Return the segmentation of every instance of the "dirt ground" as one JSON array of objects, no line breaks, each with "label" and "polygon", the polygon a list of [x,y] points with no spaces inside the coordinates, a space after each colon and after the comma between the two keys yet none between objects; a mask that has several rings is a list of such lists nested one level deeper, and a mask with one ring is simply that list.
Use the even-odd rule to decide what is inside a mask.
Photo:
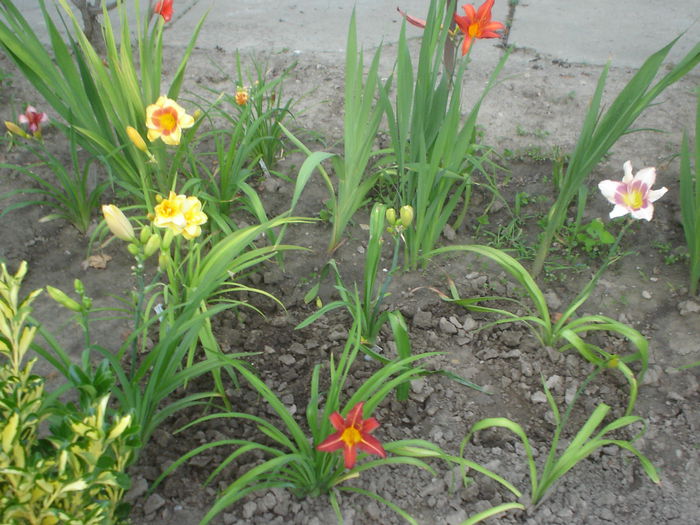
[{"label": "dirt ground", "polygon": [[[621,179],[623,162],[630,159],[635,167],[657,166],[657,186],[668,186],[668,194],[657,203],[654,220],[635,224],[622,243],[630,253],[607,272],[581,313],[600,313],[628,322],[650,340],[650,368],[640,392],[636,413],[647,420],[647,433],[635,443],[659,470],[662,481],[658,486],[648,481],[636,459],[608,446],[575,466],[536,509],[492,519],[490,523],[559,525],[622,523],[685,525],[700,522],[697,490],[700,485],[700,413],[699,368],[679,371],[678,366],[700,359],[700,300],[688,296],[685,261],[672,262],[684,243],[679,211],[677,154],[684,129],[692,130],[695,107],[694,89],[700,80],[697,70],[659,97],[661,102],[644,113],[637,127],[661,130],[630,135],[620,141],[591,176],[591,189],[602,179]],[[493,318],[442,302],[429,287],[446,290],[449,276],[464,296],[515,292],[515,287],[500,271],[472,257],[436,258],[426,271],[404,274],[392,282],[390,303],[409,319],[413,350],[444,352],[425,366],[446,369],[483,386],[489,393],[477,392],[436,374],[412,383],[409,403],[385,402],[374,414],[382,425],[375,433],[382,441],[422,437],[454,453],[472,424],[484,417],[509,417],[522,424],[542,461],[554,428],[541,392],[543,377],[562,406],[591,369],[577,355],[545,349],[520,325],[478,329]],[[530,248],[551,197],[551,161],[557,150],[571,151],[600,71],[598,67],[567,63],[523,49],[515,52],[481,112],[482,142],[494,148],[494,158],[504,169],[493,174],[505,199],[492,205],[487,227],[477,222],[490,198],[476,187],[468,221],[457,232],[446,232],[445,244],[494,242],[496,232],[514,224],[511,209],[518,191],[533,196],[502,248]],[[249,297],[266,315],[224,313],[215,319],[216,332],[224,349],[261,352],[251,360],[264,379],[301,418],[308,398],[310,369],[341,349],[351,320],[342,314],[332,315],[303,330],[293,328],[313,310],[301,300],[326,259],[329,225],[321,222],[292,229],[288,241],[313,250],[287,254],[284,270],[269,264],[254,276],[255,284],[278,297],[286,309],[253,296]],[[252,456],[228,468],[210,487],[201,484],[229,450],[205,454],[185,465],[148,496],[146,488],[173,460],[197,445],[225,437],[254,436],[255,430],[240,423],[215,423],[175,435],[174,431],[201,414],[184,412],[157,431],[132,471],[133,524],[195,524],[213,502],[218,491],[260,459]],[[123,294],[131,288],[130,260],[117,243],[104,250],[112,258],[105,270],[83,269],[89,241],[63,222],[39,222],[48,211],[35,205],[2,217],[0,257],[13,266],[26,259],[30,267],[27,290],[50,284],[68,291],[79,277],[99,305],[112,305],[111,293]],[[378,492],[426,524],[458,524],[476,512],[508,500],[508,495],[487,479],[476,476],[476,483],[464,488],[453,484],[453,472],[436,463],[437,477],[404,466],[371,471],[351,483]],[[310,144],[312,149],[333,148],[341,136],[343,66],[321,55],[288,53],[265,56],[272,76],[297,61],[285,84],[285,93],[295,99],[295,126],[316,132],[323,143]],[[336,520],[326,499],[298,500],[282,489],[253,494],[217,517],[215,523],[326,525]],[[483,432],[466,448],[468,457],[503,475],[526,493],[530,484],[523,449],[514,436],[504,432]],[[553,310],[566,307],[602,261],[581,253],[564,259],[562,246],[552,254],[564,262],[540,280]],[[233,90],[235,60],[231,54],[194,52],[185,89]],[[598,402],[606,402],[619,415],[626,400],[626,387],[611,373],[599,377],[585,392],[565,438],[569,438]],[[348,232],[348,240],[334,256],[347,280],[360,276],[366,243],[366,210]],[[1,116],[9,121],[27,103],[41,104],[6,58],[0,55],[0,68],[14,75],[2,83]],[[369,524],[402,522],[393,512],[359,496],[342,497],[344,523]],[[81,342],[67,312],[59,310],[44,296],[34,314],[79,355]],[[480,91],[500,52],[499,48],[483,46],[483,55],[466,80],[467,105]],[[262,197],[271,215],[288,207],[292,186],[277,180],[264,183]],[[320,182],[305,194],[300,213],[317,218],[325,197]],[[251,391],[231,389],[232,403],[268,416],[267,408]],[[585,218],[608,221],[609,205],[592,189]],[[605,93],[610,101],[634,71],[612,68]],[[2,169],[0,193],[31,185],[21,176]],[[293,178],[303,158],[291,151],[279,168]],[[0,150],[0,161],[20,164],[27,161],[18,150]],[[95,327],[102,344],[108,347],[116,326]],[[362,360],[353,377],[361,381],[376,365]],[[64,142],[49,128],[44,137],[60,151]],[[395,51],[387,45],[383,66],[388,75]],[[600,344],[620,348],[621,340],[601,335]],[[381,342],[389,354],[392,346],[384,333]],[[325,287],[323,300],[333,297],[332,286]]]}]

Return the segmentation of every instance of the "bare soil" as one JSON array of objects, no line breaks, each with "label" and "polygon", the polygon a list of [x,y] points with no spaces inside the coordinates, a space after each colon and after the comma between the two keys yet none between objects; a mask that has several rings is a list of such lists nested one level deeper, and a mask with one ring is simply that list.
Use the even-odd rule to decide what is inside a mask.
[{"label": "bare soil", "polygon": [[[636,445],[653,461],[663,480],[657,487],[647,479],[635,458],[607,446],[572,469],[538,507],[493,519],[489,522],[558,525],[621,523],[684,525],[700,522],[697,491],[700,486],[700,392],[697,385],[700,369],[678,370],[681,365],[700,359],[700,300],[688,296],[686,263],[670,261],[663,245],[678,255],[685,243],[679,217],[677,154],[684,129],[692,130],[698,72],[694,72],[661,96],[660,104],[645,112],[637,126],[661,131],[631,134],[619,142],[591,177],[591,189],[601,180],[621,178],[623,161],[630,159],[636,168],[657,166],[659,186],[667,186],[670,192],[657,204],[653,222],[635,224],[623,242],[623,250],[632,252],[610,268],[581,313],[601,313],[629,323],[650,339],[650,365],[635,412],[646,419],[649,428]],[[555,426],[541,397],[543,377],[562,406],[591,369],[578,355],[542,348],[523,326],[508,325],[480,330],[492,318],[443,302],[431,288],[446,290],[449,277],[464,296],[488,293],[517,294],[517,287],[496,268],[473,258],[457,256],[435,259],[425,271],[399,275],[392,284],[391,308],[399,308],[409,321],[414,352],[439,350],[443,354],[426,363],[427,368],[449,370],[484,387],[489,393],[481,393],[434,374],[413,383],[407,404],[389,400],[374,413],[382,426],[374,433],[382,440],[425,438],[456,454],[471,425],[483,417],[510,417],[524,427],[542,462]],[[552,199],[551,161],[557,149],[571,150],[600,69],[519,50],[512,55],[500,83],[481,110],[482,142],[494,148],[494,159],[505,168],[492,174],[504,198],[492,205],[486,227],[476,221],[490,202],[490,194],[476,187],[468,221],[456,232],[446,232],[445,244],[495,242],[497,232],[511,227],[501,247],[527,251],[534,246],[540,220]],[[313,250],[286,254],[284,268],[268,264],[252,277],[254,285],[277,296],[285,307],[252,295],[248,299],[265,313],[264,317],[249,311],[223,313],[214,320],[220,345],[231,350],[260,352],[250,361],[298,418],[304,418],[311,368],[341,350],[351,321],[345,314],[334,314],[305,329],[293,330],[312,310],[302,298],[327,259],[328,224],[321,222],[292,228],[288,241]],[[173,461],[196,446],[217,439],[255,435],[255,429],[238,422],[213,423],[176,434],[176,430],[202,413],[181,413],[156,432],[132,470],[133,524],[196,524],[216,498],[216,493],[261,458],[251,456],[233,464],[207,488],[201,484],[230,450],[208,453],[186,464],[149,495],[146,487]],[[63,222],[40,222],[47,210],[37,205],[2,216],[0,257],[13,267],[23,260],[29,261],[28,290],[49,284],[68,291],[79,277],[100,306],[114,304],[109,294],[123,294],[131,288],[130,260],[117,243],[103,250],[112,258],[104,270],[81,267],[88,253],[88,239]],[[380,493],[426,524],[457,524],[476,512],[508,500],[508,495],[486,478],[465,488],[455,483],[454,473],[436,462],[437,476],[406,467],[374,469],[351,483]],[[315,132],[324,143],[309,144],[314,149],[334,148],[341,136],[343,66],[323,55],[282,53],[264,57],[274,75],[296,60],[297,65],[285,82],[287,95],[296,98],[295,126]],[[282,489],[253,494],[218,517],[215,523],[328,525],[336,520],[325,498],[298,500]],[[554,311],[563,309],[601,264],[601,259],[576,250],[569,256],[561,242],[546,275],[540,280]],[[513,435],[496,431],[482,433],[466,448],[468,457],[507,477],[526,493],[530,485],[522,447]],[[226,53],[195,52],[190,62],[187,89],[200,93],[203,87],[232,91],[235,59]],[[569,439],[597,404],[605,401],[619,416],[627,399],[626,387],[613,373],[600,376],[584,393],[565,437]],[[366,244],[365,211],[347,233],[348,240],[334,256],[347,280],[360,279]],[[6,58],[0,55],[0,68],[15,74],[1,85],[3,121],[12,119],[26,103],[42,104]],[[69,315],[43,297],[34,314],[79,356],[81,341]],[[359,496],[342,497],[344,523],[369,524],[402,522],[389,510]],[[467,105],[475,100],[501,50],[485,46],[466,83]],[[272,215],[288,207],[292,186],[275,180],[262,185],[262,197]],[[230,390],[233,405],[269,417],[268,407],[246,387]],[[306,193],[300,213],[317,218],[325,197],[320,181]],[[592,189],[586,219],[600,217],[608,224],[609,205]],[[634,71],[612,68],[606,94],[611,100]],[[129,326],[112,323],[96,327],[97,337],[105,346]],[[31,185],[19,175],[2,170],[0,193]],[[278,168],[293,178],[303,158],[291,151]],[[532,197],[515,224],[511,210],[518,191]],[[358,385],[377,365],[361,359],[351,379]],[[1,149],[0,162],[27,163],[20,151]],[[65,141],[49,127],[44,139],[58,151],[65,148]],[[623,341],[603,334],[597,343],[624,350]],[[388,74],[394,54],[388,45],[383,69]],[[389,356],[392,343],[384,332],[380,342]],[[326,301],[335,294],[329,282],[322,294]],[[206,381],[191,388],[207,388]]]}]

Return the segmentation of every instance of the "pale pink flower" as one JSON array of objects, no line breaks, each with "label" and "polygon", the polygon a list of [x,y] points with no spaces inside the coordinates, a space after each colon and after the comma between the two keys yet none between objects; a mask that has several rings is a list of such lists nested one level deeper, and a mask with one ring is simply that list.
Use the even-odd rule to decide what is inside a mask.
[{"label": "pale pink flower", "polygon": [[639,170],[633,177],[631,161],[626,161],[623,166],[624,174],[621,182],[606,180],[599,183],[599,189],[603,195],[614,207],[610,214],[610,218],[620,217],[629,213],[632,218],[651,220],[653,216],[654,207],[652,203],[662,197],[667,191],[666,186],[654,191],[650,188],[655,184],[656,172],[654,167],[649,167]]},{"label": "pale pink flower", "polygon": [[19,122],[28,126],[29,131],[35,134],[40,133],[40,125],[48,121],[48,115],[45,113],[37,111],[34,106],[28,105],[24,114],[19,115]]}]

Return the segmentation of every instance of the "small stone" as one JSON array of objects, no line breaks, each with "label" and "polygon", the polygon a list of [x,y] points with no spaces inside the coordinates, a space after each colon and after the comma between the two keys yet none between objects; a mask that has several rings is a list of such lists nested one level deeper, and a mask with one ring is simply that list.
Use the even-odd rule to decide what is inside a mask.
[{"label": "small stone", "polygon": [[124,496],[124,501],[128,503],[134,501],[146,493],[148,489],[148,483],[145,478],[140,476],[135,478],[131,487],[128,492]]},{"label": "small stone", "polygon": [[647,299],[651,299],[652,297],[651,293],[649,291],[645,290],[643,290],[641,294],[643,298]]},{"label": "small stone", "polygon": [[547,398],[544,392],[538,391],[531,395],[531,400],[536,403],[545,403],[547,402]]},{"label": "small stone", "polygon": [[253,501],[247,501],[243,506],[242,514],[245,519],[250,519],[255,513],[257,509],[257,504]]},{"label": "small stone", "polygon": [[562,377],[558,375],[553,375],[546,380],[546,384],[547,388],[556,393],[562,392],[563,388],[564,382]]},{"label": "small stone", "polygon": [[439,328],[443,333],[453,335],[451,334],[456,334],[458,330],[456,326],[449,321],[445,317],[441,317],[439,321]]},{"label": "small stone", "polygon": [[428,311],[423,311],[418,309],[413,317],[413,324],[418,328],[427,329],[432,327],[432,313]]},{"label": "small stone", "polygon": [[291,352],[300,355],[306,355],[306,347],[300,343],[296,342],[290,345],[289,350]]},{"label": "small stone", "polygon": [[425,378],[419,378],[412,381],[411,380],[410,386],[411,390],[415,393],[420,394],[423,390],[426,384],[426,382]]},{"label": "small stone", "polygon": [[478,324],[476,320],[470,315],[466,315],[462,324],[462,328],[467,332],[474,330],[478,327]]},{"label": "small stone", "polygon": [[290,366],[297,362],[293,355],[285,354],[285,355],[281,355],[279,359],[284,365]]},{"label": "small stone", "polygon": [[546,302],[550,309],[554,310],[558,310],[562,304],[562,302],[558,295],[552,290],[546,290],[544,295]]},{"label": "small stone", "polygon": [[154,493],[147,499],[145,503],[143,508],[144,514],[148,515],[154,513],[159,509],[165,504],[165,499],[157,493]]},{"label": "small stone", "polygon": [[456,233],[452,227],[448,224],[446,224],[443,230],[443,234],[446,239],[450,241],[453,241],[456,237]]},{"label": "small stone", "polygon": [[686,300],[678,303],[679,312],[681,316],[686,316],[690,314],[696,313],[700,313],[700,304],[692,300]]}]

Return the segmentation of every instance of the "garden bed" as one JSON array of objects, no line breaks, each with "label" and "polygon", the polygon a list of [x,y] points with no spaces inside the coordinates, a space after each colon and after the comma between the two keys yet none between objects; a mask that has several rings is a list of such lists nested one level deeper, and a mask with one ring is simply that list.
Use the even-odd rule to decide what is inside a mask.
[{"label": "garden bed", "polygon": [[[698,368],[680,371],[677,367],[697,360],[700,331],[700,301],[687,295],[687,269],[679,253],[684,241],[679,217],[678,152],[682,130],[691,126],[699,77],[693,73],[666,91],[661,104],[646,111],[637,126],[665,130],[665,134],[639,133],[623,138],[592,175],[591,188],[601,179],[621,179],[623,162],[630,158],[636,168],[657,166],[657,185],[669,187],[651,222],[637,221],[622,242],[623,252],[631,252],[607,270],[581,313],[603,314],[632,325],[650,340],[649,366],[634,412],[647,420],[647,432],[635,444],[659,469],[661,485],[649,481],[636,459],[609,445],[577,464],[536,508],[491,519],[491,523],[574,524],[623,523],[683,525],[700,521],[697,493],[700,477]],[[425,270],[395,275],[387,302],[408,320],[413,352],[441,352],[423,363],[430,370],[446,370],[484,387],[483,393],[435,373],[412,382],[408,402],[398,402],[391,395],[373,414],[382,425],[373,433],[383,442],[406,438],[426,439],[455,454],[472,424],[486,417],[508,417],[523,426],[541,463],[546,455],[554,427],[542,389],[543,380],[562,407],[593,368],[576,354],[545,348],[518,323],[480,329],[494,317],[442,301],[436,290],[448,293],[450,278],[462,295],[518,295],[518,288],[500,269],[477,258],[455,255],[436,257]],[[484,214],[492,194],[476,187],[468,218],[460,230],[444,232],[443,244],[498,243],[499,248],[521,250],[528,256],[554,192],[548,180],[557,148],[571,150],[600,68],[566,63],[525,51],[516,51],[481,112],[482,142],[494,148],[494,160],[506,169],[492,173],[502,197]],[[250,293],[246,298],[266,315],[244,309],[224,312],[213,319],[214,333],[225,352],[257,352],[247,360],[296,417],[303,422],[312,368],[343,350],[352,319],[338,311],[301,330],[293,328],[316,309],[302,300],[327,260],[328,223],[291,226],[285,241],[311,250],[285,253],[284,266],[268,263],[256,270],[247,283],[273,294],[284,306]],[[223,488],[262,458],[252,453],[231,465],[206,488],[201,484],[231,450],[222,448],[202,455],[181,467],[150,494],[145,490],[173,460],[197,446],[217,439],[258,436],[254,427],[232,419],[212,422],[174,433],[204,413],[201,406],[176,415],[156,431],[131,471],[132,524],[196,524]],[[4,216],[2,257],[11,267],[28,260],[27,291],[49,284],[68,292],[79,277],[100,306],[114,304],[108,294],[125,294],[133,287],[129,258],[122,243],[112,243],[100,252],[111,257],[104,268],[84,267],[89,240],[61,221],[40,222],[45,210],[31,206]],[[473,473],[475,484],[461,487],[459,471],[434,461],[435,475],[404,465],[373,469],[348,482],[375,492],[405,509],[422,524],[456,523],[512,497],[491,480]],[[285,92],[297,100],[295,126],[323,139],[316,149],[327,149],[341,138],[343,68],[319,56],[303,56],[285,81]],[[298,500],[287,490],[256,492],[218,516],[213,523],[292,524],[332,524],[336,518],[325,497]],[[540,281],[553,311],[560,311],[576,296],[603,259],[580,249],[567,250],[561,238]],[[525,493],[529,485],[527,465],[520,441],[504,429],[481,432],[466,446],[465,456],[506,477]],[[610,404],[616,417],[623,414],[627,401],[626,385],[614,372],[601,374],[582,394],[563,441],[569,440],[599,402]],[[367,210],[359,214],[334,256],[347,284],[361,278],[367,244]],[[402,523],[391,510],[359,495],[343,495],[340,504],[346,524]],[[33,315],[52,330],[77,357],[83,349],[68,314],[44,297]],[[231,90],[232,82],[220,76],[205,53],[194,52],[184,90]],[[271,216],[288,208],[293,186],[278,178],[260,180],[259,190]],[[17,73],[2,86],[2,115],[14,114],[29,100],[27,84]],[[240,388],[226,384],[232,405],[260,416],[272,416],[263,399],[243,383]],[[319,180],[306,188],[297,215],[319,217],[326,196]],[[129,331],[127,322],[96,326],[95,338],[106,346]],[[607,225],[610,207],[603,197],[591,190],[585,218],[601,217]],[[376,369],[376,362],[359,358],[349,381],[350,392]],[[613,68],[605,93],[616,95],[633,72]],[[304,157],[290,151],[277,169],[293,179]],[[0,194],[29,185],[20,176],[2,177]],[[624,350],[623,340],[605,333],[595,340],[600,347]],[[58,153],[65,147],[62,136],[48,128],[43,139]],[[291,56],[269,56],[270,70],[280,72],[291,60]],[[20,150],[2,150],[3,162],[25,163]],[[483,85],[487,74],[474,71],[464,90]],[[527,195],[517,223],[511,211],[517,194]],[[336,297],[330,281],[325,281],[320,297],[326,303]],[[378,345],[391,357],[390,332],[382,331]],[[206,376],[188,386],[191,390],[212,388]],[[0,57],[2,70],[15,71],[5,57]],[[57,377],[44,363],[40,369],[51,378]],[[218,54],[217,63],[234,61]]]}]

